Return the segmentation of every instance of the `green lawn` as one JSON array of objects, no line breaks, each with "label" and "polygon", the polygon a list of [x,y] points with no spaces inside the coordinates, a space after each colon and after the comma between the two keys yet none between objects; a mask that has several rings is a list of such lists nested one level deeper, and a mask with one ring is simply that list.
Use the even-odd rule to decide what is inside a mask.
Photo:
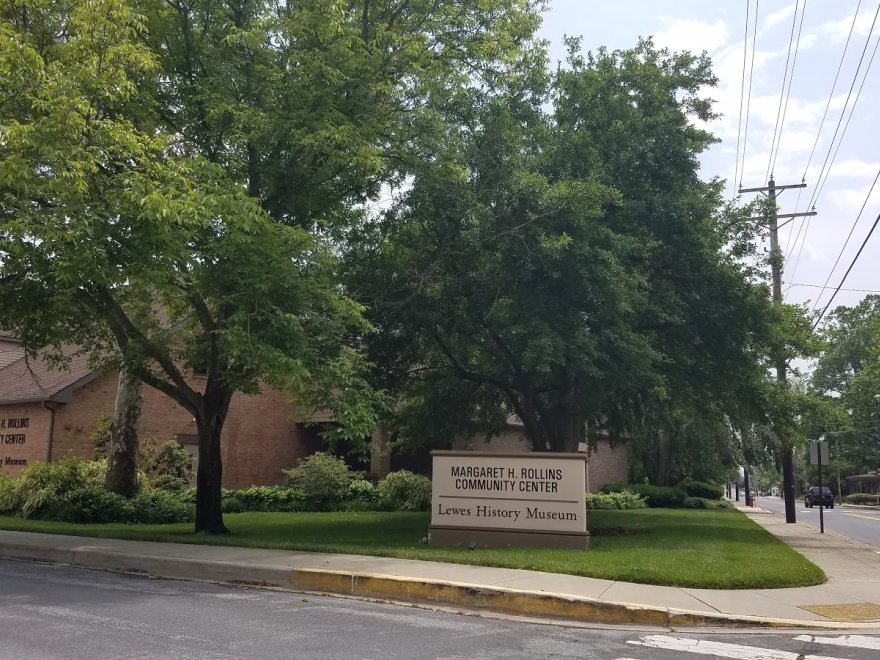
[{"label": "green lawn", "polygon": [[535,570],[649,584],[710,588],[767,588],[812,585],[825,581],[825,573],[738,511],[667,509],[648,509],[628,511],[591,511],[588,524],[594,532],[588,551],[537,549],[466,549],[431,546],[421,542],[427,531],[430,515],[415,513],[261,513],[225,514],[225,522],[233,534],[226,536],[194,535],[191,524],[167,525],[81,525],[0,517],[0,529],[154,541],[255,547],[382,556]]}]

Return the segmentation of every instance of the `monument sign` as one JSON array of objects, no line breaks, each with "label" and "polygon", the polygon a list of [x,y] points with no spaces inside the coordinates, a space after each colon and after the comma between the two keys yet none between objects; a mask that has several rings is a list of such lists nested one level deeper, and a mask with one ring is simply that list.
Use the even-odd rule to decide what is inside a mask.
[{"label": "monument sign", "polygon": [[448,545],[517,546],[586,548],[589,540],[586,523],[585,490],[585,455],[578,453],[485,453],[469,451],[433,451],[431,543]]}]

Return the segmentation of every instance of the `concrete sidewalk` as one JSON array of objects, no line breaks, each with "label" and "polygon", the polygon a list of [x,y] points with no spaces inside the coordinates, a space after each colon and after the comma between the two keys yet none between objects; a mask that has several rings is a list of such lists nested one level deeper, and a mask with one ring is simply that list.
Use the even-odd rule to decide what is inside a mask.
[{"label": "concrete sidewalk", "polygon": [[493,612],[558,620],[680,628],[704,626],[774,627],[844,629],[880,629],[880,554],[871,546],[829,533],[822,535],[802,524],[785,524],[783,516],[759,509],[742,507],[743,512],[822,568],[830,579],[823,585],[800,588],[740,590],[715,590],[652,586],[540,572],[361,556],[144,542],[0,531],[0,557],[148,574],[153,576],[280,588]]}]

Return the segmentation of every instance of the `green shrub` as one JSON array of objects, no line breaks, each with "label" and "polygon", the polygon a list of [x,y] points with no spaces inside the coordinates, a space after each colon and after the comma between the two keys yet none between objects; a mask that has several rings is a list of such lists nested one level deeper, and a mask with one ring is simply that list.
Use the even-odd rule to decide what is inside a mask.
[{"label": "green shrub", "polygon": [[126,501],[125,521],[134,524],[162,524],[191,522],[195,520],[195,510],[194,505],[186,500],[181,494],[160,490],[146,490],[137,494],[135,498]]},{"label": "green shrub", "polygon": [[379,482],[378,489],[380,504],[384,510],[397,511],[429,511],[431,504],[432,488],[430,479],[424,476],[415,474],[405,470],[400,470],[389,474]]},{"label": "green shrub", "polygon": [[141,448],[139,462],[149,477],[151,487],[176,492],[181,492],[189,486],[193,478],[193,457],[177,440],[170,440],[161,445],[149,444]]},{"label": "green shrub", "polygon": [[51,520],[84,524],[100,524],[125,521],[127,519],[126,510],[129,501],[122,496],[108,491],[101,486],[90,485],[70,491],[54,502],[46,506],[42,511],[42,517]]},{"label": "green shrub", "polygon": [[[864,505],[876,505],[880,504],[880,496],[875,494],[860,493],[856,494],[851,494],[846,496],[844,500],[846,503]],[[2,496],[0,496],[0,509],[2,509]],[[1,488],[0,492],[2,492]]]},{"label": "green shrub", "polygon": [[683,506],[684,508],[717,510],[730,509],[734,508],[730,502],[723,500],[710,499],[699,497],[687,497],[684,501]]},{"label": "green shrub", "polygon": [[182,478],[171,474],[161,474],[148,480],[149,488],[159,490],[169,491],[170,492],[181,493],[190,487],[190,483],[189,479]]},{"label": "green shrub", "polygon": [[641,496],[628,491],[610,493],[586,493],[586,508],[589,510],[624,510],[641,509],[646,508],[647,504]]},{"label": "green shrub", "polygon": [[279,486],[253,486],[248,488],[236,490],[223,490],[222,495],[224,503],[229,499],[233,499],[238,502],[230,504],[231,507],[240,507],[239,511],[282,512],[289,512],[302,510],[304,496],[298,489],[288,486]]},{"label": "green shrub", "polygon": [[608,493],[628,491],[644,497],[649,508],[681,508],[687,496],[684,491],[676,488],[655,486],[648,484],[613,484],[605,484],[601,489],[602,492]]},{"label": "green shrub", "polygon": [[347,495],[350,483],[355,477],[343,460],[320,451],[298,462],[297,466],[287,472],[289,485],[302,493],[302,510],[321,511],[337,511]]},{"label": "green shrub", "polygon": [[0,475],[0,515],[5,515],[14,514],[17,509],[16,503],[17,501],[17,488],[15,480],[6,476]]},{"label": "green shrub", "polygon": [[364,479],[354,479],[349,486],[348,496],[344,504],[344,509],[348,511],[372,511],[380,508],[379,495],[379,491],[371,482]]},{"label": "green shrub", "polygon": [[684,491],[688,497],[701,498],[712,500],[719,500],[723,497],[724,491],[722,486],[699,481],[688,481],[684,486]]},{"label": "green shrub", "polygon": [[72,458],[53,463],[35,463],[24,470],[14,481],[12,492],[7,494],[8,500],[7,505],[13,514],[25,518],[44,518],[46,512],[60,503],[72,491],[90,487],[101,487],[95,481],[98,471],[81,459]]},{"label": "green shrub", "polygon": [[246,511],[241,500],[235,495],[224,495],[222,499],[221,508],[223,513],[241,513]]}]

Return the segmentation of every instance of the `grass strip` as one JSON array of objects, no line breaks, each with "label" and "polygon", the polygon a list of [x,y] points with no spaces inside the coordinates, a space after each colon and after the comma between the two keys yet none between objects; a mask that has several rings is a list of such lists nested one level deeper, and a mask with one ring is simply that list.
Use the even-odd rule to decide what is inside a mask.
[{"label": "grass strip", "polygon": [[346,512],[324,513],[255,513],[227,514],[223,517],[232,534],[219,536],[193,533],[191,524],[163,525],[84,525],[0,517],[0,529],[121,539],[354,554],[533,570],[647,584],[714,589],[773,588],[815,585],[825,581],[824,572],[740,512],[681,509],[648,509],[628,511],[590,511],[588,520],[593,533],[589,550],[517,548],[465,548],[432,546],[422,542],[427,533],[429,513]]}]

